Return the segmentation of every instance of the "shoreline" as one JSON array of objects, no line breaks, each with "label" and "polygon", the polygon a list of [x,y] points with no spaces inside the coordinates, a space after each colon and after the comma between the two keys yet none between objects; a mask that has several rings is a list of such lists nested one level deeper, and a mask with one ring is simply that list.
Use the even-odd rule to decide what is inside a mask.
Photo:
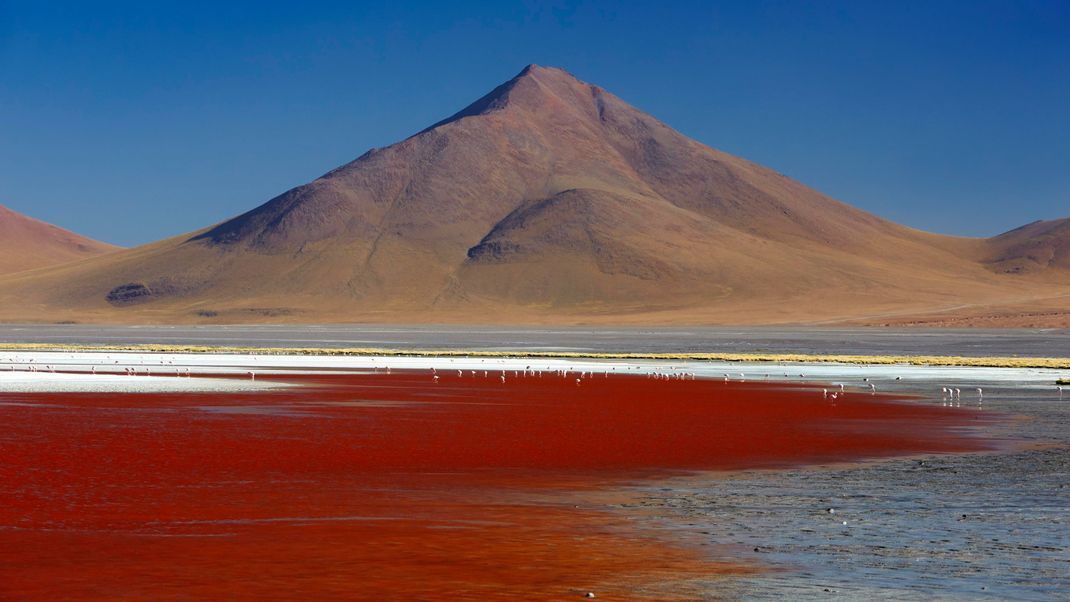
[{"label": "shoreline", "polygon": [[[685,361],[713,361],[735,363],[781,363],[895,365],[957,367],[1070,369],[1070,357],[956,356],[926,355],[832,354],[787,353],[651,352],[611,352],[453,349],[432,350],[424,349],[399,349],[368,347],[271,347],[145,344],[118,345],[65,344],[57,343],[0,343],[0,352],[44,351],[49,352],[119,352],[187,354],[335,356],[480,358]],[[1059,378],[1060,384],[1070,384],[1070,379]]]}]

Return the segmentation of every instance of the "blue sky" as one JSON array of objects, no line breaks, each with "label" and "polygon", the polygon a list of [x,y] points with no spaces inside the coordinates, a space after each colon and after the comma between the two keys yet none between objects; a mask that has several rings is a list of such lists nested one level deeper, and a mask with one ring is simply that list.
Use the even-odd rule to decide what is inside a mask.
[{"label": "blue sky", "polygon": [[0,2],[0,204],[104,240],[130,246],[193,230],[248,210],[373,148],[396,142],[463,107],[532,62],[561,67],[610,91],[699,141],[774,168],[846,202],[914,227],[952,234],[991,235],[1033,220],[1070,216],[1070,2],[565,2],[253,3],[181,2]]}]

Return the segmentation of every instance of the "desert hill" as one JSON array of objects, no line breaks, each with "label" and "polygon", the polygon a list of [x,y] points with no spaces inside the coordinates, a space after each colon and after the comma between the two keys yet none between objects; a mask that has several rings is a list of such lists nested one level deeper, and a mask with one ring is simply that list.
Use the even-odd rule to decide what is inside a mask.
[{"label": "desert hill", "polygon": [[399,143],[371,151],[313,181],[293,189],[244,214],[204,230],[83,263],[0,280],[0,301],[17,297],[24,303],[1,311],[0,319],[32,318],[119,321],[383,321],[763,323],[882,318],[950,308],[1016,302],[1070,293],[1070,269],[1056,261],[1045,271],[999,269],[1034,255],[1032,244],[1061,249],[1059,233],[1043,228],[986,240],[943,236],[910,229],[844,204],[773,171],[693,141],[599,87],[584,83],[562,70],[532,65],[463,110]]},{"label": "desert hill", "polygon": [[45,222],[31,218],[0,205],[0,274],[6,274],[72,262],[116,250],[115,246],[87,238]]},{"label": "desert hill", "polygon": [[1035,272],[1051,269],[1070,269],[1070,217],[1058,220],[1040,221],[1031,223],[988,240],[989,252],[986,261],[993,269],[1010,273]]}]

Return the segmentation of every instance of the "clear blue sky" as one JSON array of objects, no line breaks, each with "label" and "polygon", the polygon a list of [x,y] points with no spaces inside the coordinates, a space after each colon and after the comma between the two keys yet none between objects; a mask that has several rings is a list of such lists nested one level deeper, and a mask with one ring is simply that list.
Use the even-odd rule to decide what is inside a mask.
[{"label": "clear blue sky", "polygon": [[684,2],[617,3],[431,2],[390,3],[270,2],[10,2],[0,0],[0,204],[104,240],[130,246],[196,229],[247,210],[372,148],[398,141],[464,106],[531,63],[562,67],[609,90],[704,143],[769,166],[847,202],[917,228],[964,235],[990,235],[1030,221],[1070,215],[1070,2]]}]

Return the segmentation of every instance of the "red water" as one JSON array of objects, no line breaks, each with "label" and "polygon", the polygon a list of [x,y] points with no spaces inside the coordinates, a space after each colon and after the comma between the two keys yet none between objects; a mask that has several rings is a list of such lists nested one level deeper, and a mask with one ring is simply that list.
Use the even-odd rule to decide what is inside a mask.
[{"label": "red water", "polygon": [[651,379],[630,376],[596,377],[575,385],[575,377],[476,377],[411,373],[285,377],[304,386],[256,393],[1,394],[0,407],[0,599],[115,598],[352,598],[447,600],[468,598],[563,599],[594,589],[602,597],[662,599],[688,593],[683,580],[755,570],[743,562],[711,561],[694,546],[666,541],[628,517],[584,502],[583,492],[693,470],[781,466],[917,453],[977,450],[982,443],[957,434],[974,414],[856,393],[831,403],[813,389],[752,383]]}]

